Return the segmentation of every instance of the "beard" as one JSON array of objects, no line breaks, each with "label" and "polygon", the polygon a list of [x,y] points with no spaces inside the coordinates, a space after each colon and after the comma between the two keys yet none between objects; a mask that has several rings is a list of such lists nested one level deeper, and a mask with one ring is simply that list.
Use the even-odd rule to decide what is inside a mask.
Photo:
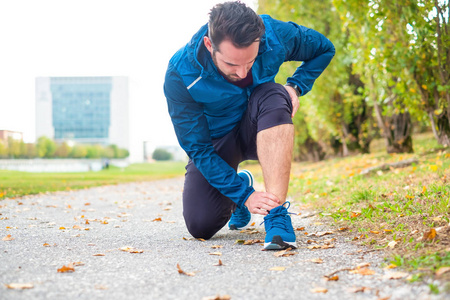
[{"label": "beard", "polygon": [[215,51],[214,50],[212,57],[212,59],[220,74],[229,81],[232,82],[236,82],[241,80],[245,78],[241,78],[236,74],[227,74],[224,72],[219,68],[215,53]]}]

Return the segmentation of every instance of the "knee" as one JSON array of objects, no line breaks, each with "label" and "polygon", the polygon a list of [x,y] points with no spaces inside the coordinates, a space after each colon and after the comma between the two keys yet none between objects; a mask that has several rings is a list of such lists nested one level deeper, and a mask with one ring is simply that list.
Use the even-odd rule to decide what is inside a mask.
[{"label": "knee", "polygon": [[222,226],[219,228],[207,220],[198,218],[194,219],[187,219],[185,216],[185,220],[186,226],[190,234],[195,238],[199,238],[207,240],[211,238],[219,231]]}]

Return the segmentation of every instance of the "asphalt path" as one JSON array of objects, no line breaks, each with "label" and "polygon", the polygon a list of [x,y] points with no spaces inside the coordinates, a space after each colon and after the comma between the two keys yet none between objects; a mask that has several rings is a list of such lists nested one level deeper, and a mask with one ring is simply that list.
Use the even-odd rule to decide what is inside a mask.
[{"label": "asphalt path", "polygon": [[[431,295],[428,283],[407,283],[407,275],[396,270],[383,268],[383,261],[379,253],[357,246],[342,236],[336,228],[328,228],[315,217],[308,217],[314,212],[302,210],[302,205],[294,204],[290,208],[293,224],[296,229],[298,249],[281,253],[262,250],[261,241],[265,238],[261,215],[253,218],[255,225],[245,232],[223,229],[209,241],[193,240],[184,225],[181,198],[183,178],[150,182],[125,184],[74,191],[50,193],[0,201],[0,295],[1,299],[234,299],[448,299],[449,294]],[[334,280],[325,280],[325,275]]]}]

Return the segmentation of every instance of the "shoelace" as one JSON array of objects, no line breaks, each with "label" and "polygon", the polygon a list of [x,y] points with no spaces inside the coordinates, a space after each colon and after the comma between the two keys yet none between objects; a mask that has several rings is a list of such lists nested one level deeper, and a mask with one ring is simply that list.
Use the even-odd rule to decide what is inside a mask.
[{"label": "shoelace", "polygon": [[[295,213],[287,212],[288,213],[280,212],[275,214],[270,214],[270,213],[265,217],[263,221],[260,225],[262,225],[266,220],[270,220],[271,222],[271,228],[275,227],[287,229],[286,224],[286,222],[284,222],[284,218],[276,218],[274,217],[281,216],[286,216],[286,214],[294,214],[295,216]],[[286,202],[288,205],[286,208],[286,210],[290,207],[290,203],[291,202],[287,201],[280,206],[285,206]]]}]

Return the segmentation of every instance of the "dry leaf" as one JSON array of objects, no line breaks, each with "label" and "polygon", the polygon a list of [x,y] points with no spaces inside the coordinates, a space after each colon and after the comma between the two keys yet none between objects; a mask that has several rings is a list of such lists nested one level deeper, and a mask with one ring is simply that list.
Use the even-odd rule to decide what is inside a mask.
[{"label": "dry leaf", "polygon": [[82,266],[86,265],[82,262],[73,262],[73,264],[72,262],[73,266]]},{"label": "dry leaf", "polygon": [[62,226],[58,229],[63,230],[67,229],[66,228]]},{"label": "dry leaf", "polygon": [[49,247],[51,246],[47,243],[44,243],[43,246],[45,247]]},{"label": "dry leaf", "polygon": [[35,286],[31,283],[13,283],[9,284],[6,284],[6,287],[9,289],[30,289],[34,287]]},{"label": "dry leaf", "polygon": [[329,291],[325,288],[319,287],[317,287],[309,290],[313,293],[326,293]]},{"label": "dry leaf", "polygon": [[369,231],[374,234],[379,234],[381,232],[377,231],[371,231],[373,230]]},{"label": "dry leaf", "polygon": [[188,273],[182,270],[179,264],[177,264],[178,273],[181,274],[189,276],[195,276],[195,273]]},{"label": "dry leaf", "polygon": [[335,275],[330,277],[324,276],[324,277],[326,281],[337,281],[339,280],[339,276],[337,275]]},{"label": "dry leaf", "polygon": [[57,269],[57,272],[61,273],[74,272],[75,270],[72,263],[71,263],[69,264],[67,265],[69,266],[62,265],[64,266],[59,269]]},{"label": "dry leaf", "polygon": [[252,239],[254,240],[246,240],[242,243],[245,245],[252,245],[258,243],[264,243],[264,240],[256,239]]},{"label": "dry leaf", "polygon": [[352,212],[351,217],[351,218],[355,218],[361,215],[361,213],[357,212]]},{"label": "dry leaf", "polygon": [[223,248],[223,246],[221,245],[212,245],[211,247],[212,249],[216,249]]},{"label": "dry leaf", "polygon": [[368,275],[374,275],[376,272],[373,270],[371,270],[367,268],[359,268],[354,270],[348,271],[353,274]]},{"label": "dry leaf", "polygon": [[279,257],[285,257],[292,256],[298,254],[295,252],[291,252],[292,248],[287,248],[287,249],[275,252],[274,255],[274,256]]},{"label": "dry leaf", "polygon": [[317,237],[321,237],[325,235],[333,234],[335,232],[331,231],[321,231],[323,232],[318,232],[315,234]]},{"label": "dry leaf", "polygon": [[223,254],[220,252],[211,252],[213,253],[209,253],[209,255],[213,255],[220,256]]},{"label": "dry leaf", "polygon": [[1,239],[4,241],[11,241],[15,239],[11,237],[11,234],[9,234],[5,237]]},{"label": "dry leaf", "polygon": [[230,300],[231,298],[231,296],[227,295],[215,295],[217,296],[213,296],[203,297],[202,300]]},{"label": "dry leaf", "polygon": [[370,290],[370,288],[366,287],[352,287],[354,288],[350,288],[346,289],[348,290],[348,292],[352,293],[365,292],[366,290]]},{"label": "dry leaf", "polygon": [[153,222],[158,221],[162,221],[161,217],[157,218],[156,218],[151,221]]},{"label": "dry leaf", "polygon": [[362,268],[369,267],[370,265],[370,263],[366,262],[361,262],[363,263],[359,263],[356,267],[357,269]]},{"label": "dry leaf", "polygon": [[320,258],[317,258],[309,260],[314,263],[321,264],[323,263],[323,260]]},{"label": "dry leaf", "polygon": [[97,253],[97,254],[92,255],[94,256],[105,256],[105,254],[101,253]]},{"label": "dry leaf", "polygon": [[306,228],[304,227],[299,227],[294,230],[298,231],[302,231]]},{"label": "dry leaf", "polygon": [[202,238],[196,238],[196,240],[203,242],[207,241],[206,240]]},{"label": "dry leaf", "polygon": [[240,233],[255,234],[259,233],[259,231],[255,229],[250,228],[246,228],[248,229],[241,230]]},{"label": "dry leaf", "polygon": [[431,241],[436,238],[436,234],[437,234],[435,229],[433,228],[432,227],[429,231],[424,233],[423,236],[423,240],[426,241]]},{"label": "dry leaf", "polygon": [[321,249],[323,249],[335,248],[335,245],[333,244],[329,244],[331,245],[323,245],[322,244]]},{"label": "dry leaf", "polygon": [[393,269],[398,267],[398,266],[394,264],[391,264],[387,266],[383,269]]},{"label": "dry leaf", "polygon": [[311,246],[307,246],[307,248],[312,250],[315,249],[319,249],[322,247],[319,245],[313,245]]},{"label": "dry leaf", "polygon": [[82,227],[78,225],[74,225],[73,228],[74,229],[84,229]]},{"label": "dry leaf", "polygon": [[408,273],[402,272],[394,272],[392,273],[387,274],[383,277],[386,279],[400,279],[405,277],[409,275]]},{"label": "dry leaf", "polygon": [[285,267],[273,267],[268,270],[275,271],[283,271],[287,268]]},{"label": "dry leaf", "polygon": [[213,265],[215,266],[223,266],[223,264],[221,260],[219,259],[218,263],[216,264]]},{"label": "dry leaf", "polygon": [[109,288],[107,286],[103,285],[95,285],[94,288],[100,290],[106,290]]},{"label": "dry leaf", "polygon": [[444,274],[445,273],[450,272],[450,267],[443,267],[439,268],[436,272],[435,275],[439,277],[440,276]]},{"label": "dry leaf", "polygon": [[349,229],[348,227],[342,227],[337,230],[341,231],[345,231]]},{"label": "dry leaf", "polygon": [[390,242],[389,241],[388,245],[391,249],[395,247],[398,242],[397,242],[394,240]]}]

